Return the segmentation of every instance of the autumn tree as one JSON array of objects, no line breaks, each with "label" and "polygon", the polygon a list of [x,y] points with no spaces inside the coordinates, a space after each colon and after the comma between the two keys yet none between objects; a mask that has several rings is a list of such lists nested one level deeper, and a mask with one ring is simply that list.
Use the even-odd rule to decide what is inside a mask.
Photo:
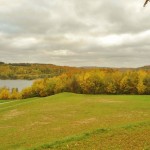
[{"label": "autumn tree", "polygon": [[138,94],[144,94],[146,89],[146,85],[145,87],[144,82],[146,75],[147,74],[143,71],[139,71],[138,74],[138,82],[137,86]]},{"label": "autumn tree", "polygon": [[13,88],[9,98],[12,99],[17,99],[21,98],[21,97],[20,93],[19,93],[17,88]]},{"label": "autumn tree", "polygon": [[0,99],[2,99],[6,100],[10,98],[10,92],[8,88],[2,88],[0,91]]}]

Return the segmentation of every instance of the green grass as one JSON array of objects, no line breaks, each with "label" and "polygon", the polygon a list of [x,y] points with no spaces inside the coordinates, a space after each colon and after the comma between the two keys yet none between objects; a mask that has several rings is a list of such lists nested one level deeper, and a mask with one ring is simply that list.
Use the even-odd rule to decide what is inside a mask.
[{"label": "green grass", "polygon": [[0,104],[0,150],[26,150],[59,149],[80,150],[109,149],[119,150],[122,149],[143,149],[148,150],[150,147],[150,96],[121,95],[117,96],[113,95],[86,95],[67,93],[62,93],[53,96],[42,98],[34,98],[23,100],[12,101],[8,103]]},{"label": "green grass", "polygon": [[3,103],[13,102],[10,100],[0,100],[0,104]]}]

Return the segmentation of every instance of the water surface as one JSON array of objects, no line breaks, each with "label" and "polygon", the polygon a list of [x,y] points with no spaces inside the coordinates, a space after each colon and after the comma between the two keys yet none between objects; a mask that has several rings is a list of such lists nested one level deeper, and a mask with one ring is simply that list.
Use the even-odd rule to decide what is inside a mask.
[{"label": "water surface", "polygon": [[24,88],[31,86],[33,82],[33,80],[0,80],[0,88],[5,87],[6,87],[10,89],[14,88],[18,88],[19,92],[20,91]]}]

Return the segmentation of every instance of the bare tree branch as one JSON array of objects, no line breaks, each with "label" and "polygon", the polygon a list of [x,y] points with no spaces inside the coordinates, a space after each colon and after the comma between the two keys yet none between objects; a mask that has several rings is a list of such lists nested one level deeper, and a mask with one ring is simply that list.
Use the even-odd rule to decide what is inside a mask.
[{"label": "bare tree branch", "polygon": [[145,7],[149,1],[150,0],[146,0],[143,7]]}]

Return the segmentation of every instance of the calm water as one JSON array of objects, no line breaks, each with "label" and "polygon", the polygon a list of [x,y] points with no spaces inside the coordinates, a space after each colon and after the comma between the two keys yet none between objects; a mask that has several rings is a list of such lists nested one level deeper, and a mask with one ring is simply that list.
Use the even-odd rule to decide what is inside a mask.
[{"label": "calm water", "polygon": [[18,88],[19,92],[20,91],[24,88],[31,86],[33,82],[33,80],[0,80],[0,88],[3,87],[8,87],[10,89],[14,88]]}]

